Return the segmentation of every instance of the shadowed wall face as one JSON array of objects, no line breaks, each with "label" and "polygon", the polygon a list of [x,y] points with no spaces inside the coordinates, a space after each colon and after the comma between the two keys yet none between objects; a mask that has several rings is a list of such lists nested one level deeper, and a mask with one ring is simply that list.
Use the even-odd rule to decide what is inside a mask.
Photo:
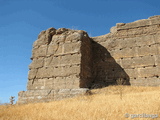
[{"label": "shadowed wall face", "polygon": [[122,79],[124,83],[123,84],[129,85],[129,77],[124,70],[115,60],[110,54],[106,48],[99,44],[93,41],[92,47],[93,57],[93,81],[92,88],[104,87],[109,85],[113,85],[117,84],[117,80]]},{"label": "shadowed wall face", "polygon": [[80,68],[81,66],[80,70],[81,68],[80,75],[80,87],[83,88],[91,88],[93,79],[92,71],[93,69],[92,63],[93,59],[92,54],[93,56],[92,47],[92,41],[87,34],[87,33],[83,35],[81,47],[80,50],[81,48],[81,55],[82,53],[81,60],[81,64]]}]

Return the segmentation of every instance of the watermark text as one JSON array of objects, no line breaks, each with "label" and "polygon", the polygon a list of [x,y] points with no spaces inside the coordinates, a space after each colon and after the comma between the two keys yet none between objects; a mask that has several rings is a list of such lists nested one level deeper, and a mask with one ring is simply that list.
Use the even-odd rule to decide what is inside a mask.
[{"label": "watermark text", "polygon": [[139,118],[150,118],[155,119],[153,118],[158,118],[158,114],[145,114],[147,113],[139,114],[132,114],[126,113],[125,116],[127,118],[132,118],[130,119]]}]

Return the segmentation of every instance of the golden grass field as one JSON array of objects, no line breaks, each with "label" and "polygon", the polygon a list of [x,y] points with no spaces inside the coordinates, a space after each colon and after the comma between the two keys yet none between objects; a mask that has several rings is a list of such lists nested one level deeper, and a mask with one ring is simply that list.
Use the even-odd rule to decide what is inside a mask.
[{"label": "golden grass field", "polygon": [[160,120],[160,87],[145,87],[123,86],[110,86],[105,88],[101,89],[92,90],[93,95],[89,95],[79,96],[74,98],[61,100],[62,101],[55,101],[47,103],[42,103],[19,105],[1,105],[0,108],[0,120],[123,120],[127,119],[144,120]]}]

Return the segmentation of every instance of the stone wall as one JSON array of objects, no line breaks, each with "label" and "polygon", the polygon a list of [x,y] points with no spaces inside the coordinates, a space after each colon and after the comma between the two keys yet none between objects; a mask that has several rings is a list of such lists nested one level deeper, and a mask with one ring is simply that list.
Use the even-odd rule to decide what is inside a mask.
[{"label": "stone wall", "polygon": [[[27,91],[23,91],[19,93],[19,98],[18,103],[23,103],[30,102],[58,100],[66,97],[73,96],[76,94],[81,94],[88,90],[86,89],[80,89],[80,85],[82,88],[86,88],[90,85],[91,69],[91,41],[86,32],[85,31],[77,30],[71,30],[63,28],[61,28],[57,30],[53,28],[49,28],[48,30],[44,31],[41,32],[38,37],[38,40],[35,41],[33,45],[32,55],[31,60],[32,58],[32,62],[29,66],[30,72],[29,70],[28,78]],[[80,80],[83,79],[83,81]]]},{"label": "stone wall", "polygon": [[[116,26],[111,28],[111,33],[102,36],[91,38],[95,41],[93,46],[96,52],[94,61],[96,65],[95,64],[94,74],[96,79],[94,79],[95,83],[99,83],[99,80],[103,80],[103,82],[107,85],[112,84],[110,83],[116,84],[116,80],[120,78],[121,78],[127,81],[126,84],[136,85],[151,86],[159,86],[160,84],[160,80],[159,78],[160,74],[159,70],[160,70],[160,22],[160,16],[153,16],[148,19],[135,21],[135,22],[125,24],[123,23],[118,23]],[[98,49],[99,51],[96,50]]]},{"label": "stone wall", "polygon": [[160,84],[159,76],[160,64],[160,16],[154,16],[147,19],[135,21],[135,22],[124,24],[126,23],[117,23],[116,26],[111,28],[110,33],[105,35],[96,37],[90,38],[85,31],[77,30],[73,30],[62,28],[57,30],[53,28],[41,32],[38,37],[38,40],[35,41],[33,45],[32,56],[32,62],[29,66],[30,71],[28,77],[27,91],[20,91],[19,96],[18,103],[39,102],[43,102],[62,99],[84,93],[89,89],[86,88],[95,88],[104,87],[110,85],[120,84],[116,81],[121,80],[121,84],[131,85],[155,86],[159,86]]}]

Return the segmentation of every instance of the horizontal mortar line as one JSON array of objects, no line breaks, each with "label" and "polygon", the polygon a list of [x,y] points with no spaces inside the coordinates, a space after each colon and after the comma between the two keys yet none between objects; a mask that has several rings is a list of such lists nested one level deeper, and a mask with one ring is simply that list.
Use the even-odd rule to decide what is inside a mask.
[{"label": "horizontal mortar line", "polygon": [[[35,79],[46,79],[47,78],[48,79],[53,78],[54,79],[56,77],[56,78],[59,77],[69,77],[74,75],[78,75],[75,73],[74,74],[70,74],[66,76],[62,76],[61,74],[61,76],[57,76],[48,77],[36,78]],[[29,79],[32,80],[33,80],[33,79]]]},{"label": "horizontal mortar line", "polygon": [[[135,34],[123,35],[124,36],[116,35],[118,36],[114,35],[112,37],[112,38],[119,39],[131,38],[140,37],[138,36],[146,35],[150,35],[158,33],[156,32],[158,31],[160,31],[160,30],[158,30],[155,32],[156,31],[151,32],[146,34],[146,33],[139,34]],[[132,36],[133,36],[134,37],[132,37]],[[109,38],[108,37],[108,39],[109,39]]]},{"label": "horizontal mortar line", "polygon": [[76,52],[72,52],[68,53],[57,54],[53,54],[44,56],[39,56],[42,57],[50,57],[53,56],[51,57],[61,56],[73,54],[78,54],[76,53],[80,54],[80,51]]},{"label": "horizontal mortar line", "polygon": [[[149,56],[153,57],[158,55],[160,54],[156,54],[152,56],[151,56],[152,54],[148,55],[140,56],[128,57],[117,57],[119,58],[112,56],[115,60],[116,62],[116,60],[120,60],[129,59],[127,58],[131,59],[138,58],[142,58],[146,56]],[[121,59],[122,58],[124,59]]]},{"label": "horizontal mortar line", "polygon": [[[152,78],[160,79],[155,76],[149,76],[147,77],[131,77],[130,79],[131,81],[139,79],[154,79]],[[137,79],[134,79],[135,78]]]},{"label": "horizontal mortar line", "polygon": [[[156,54],[152,56],[150,55],[138,56],[130,57],[119,57],[119,59],[115,59],[115,61],[120,60],[122,60],[121,58],[123,58],[124,61],[126,59],[134,59],[146,57],[155,57],[159,55],[160,54]],[[114,58],[113,55],[112,57]]]},{"label": "horizontal mortar line", "polygon": [[[136,28],[137,29],[137,28],[145,28],[145,27],[151,27],[151,26],[159,25],[160,23],[152,23],[148,25],[140,25],[140,26],[135,26],[135,27],[128,27],[126,26],[126,28],[124,28],[125,27],[125,25],[121,27],[117,28],[117,31],[120,31],[120,30],[129,30],[129,29],[135,29]],[[130,23],[129,23],[130,24]],[[127,25],[127,24],[126,25]]]},{"label": "horizontal mortar line", "polygon": [[[154,76],[142,77],[137,77],[139,76],[136,77],[129,77],[130,81],[132,79],[136,80],[136,79],[142,79],[140,78],[144,79],[148,79],[151,78],[152,79],[153,78],[160,79],[158,78],[157,77],[153,75]],[[109,80],[110,81],[107,80],[106,82],[113,82],[113,79]],[[120,77],[115,77],[118,78]],[[135,79],[133,78],[137,78]]]},{"label": "horizontal mortar line", "polygon": [[[155,45],[160,45],[160,41],[159,43],[155,43],[146,45],[138,46],[133,46],[132,45],[132,49],[138,47],[142,47]],[[120,51],[124,49],[131,48],[131,47],[119,47],[116,49],[112,49],[109,51],[116,51],[118,49],[122,49],[118,51]],[[101,44],[101,43],[100,42],[100,44]],[[103,47],[103,44],[102,45]]]},{"label": "horizontal mortar line", "polygon": [[[67,43],[74,43],[81,42],[81,40],[79,39],[77,40],[73,40],[65,41],[65,39],[62,43],[61,41],[59,42],[56,43],[61,45]],[[45,46],[43,45],[49,46],[54,44],[49,43],[51,44],[47,44],[41,45],[33,46],[33,48],[39,48],[41,46]],[[37,38],[37,40],[38,40],[38,39]]]},{"label": "horizontal mortar line", "polygon": [[72,66],[70,67],[80,65],[82,63],[76,63],[74,64],[65,64],[53,66],[51,65],[45,66],[34,68],[34,67],[30,69],[37,69],[44,68],[57,67],[65,67]]},{"label": "horizontal mortar line", "polygon": [[[124,57],[123,55],[122,57],[118,57],[118,59],[113,56],[112,56],[115,60],[120,60],[121,58],[126,59],[126,58],[131,58],[131,59],[134,59],[134,58],[142,58],[142,57],[150,56],[153,57],[153,56],[156,56],[160,54],[155,54],[153,55],[153,54],[149,54],[149,55],[143,55],[143,56],[139,56],[138,54],[137,56],[133,56],[133,57]],[[152,55],[152,56],[151,56]]]},{"label": "horizontal mortar line", "polygon": [[[156,67],[153,67],[154,65],[148,65],[149,66],[131,67],[131,68],[123,68],[125,70],[125,69],[137,69],[137,68],[144,68],[145,69],[145,68],[149,68],[149,67],[156,68],[156,67],[160,67],[159,65],[156,65]],[[144,68],[144,67],[146,67]]]},{"label": "horizontal mortar line", "polygon": [[[33,89],[26,91],[23,92],[29,92],[34,93],[35,91],[37,92],[48,91],[46,92],[52,91],[56,91],[57,92],[65,90],[72,90],[70,91],[75,90],[76,91],[85,89],[87,88],[66,88],[56,89],[53,88],[49,89],[34,89],[36,90]],[[38,96],[39,96],[39,95],[38,94]]]},{"label": "horizontal mortar line", "polygon": [[[152,35],[150,36],[154,35],[160,35],[160,33],[158,34],[156,33],[158,32],[153,32],[155,33],[150,33],[146,35]],[[128,36],[128,38],[134,38],[135,40],[135,36],[131,37],[133,36]],[[143,35],[140,36],[147,36],[145,35],[141,34]],[[124,38],[118,38],[121,39],[126,39]],[[138,37],[140,37],[139,34]]]},{"label": "horizontal mortar line", "polygon": [[45,58],[48,57],[46,58],[51,57],[56,57],[68,55],[75,54],[80,54],[79,50],[78,52],[68,53],[58,54],[48,55],[35,57],[32,58],[31,56],[32,60],[36,58],[37,59],[41,58]]},{"label": "horizontal mortar line", "polygon": [[[146,35],[147,36],[148,35],[152,35],[157,33],[157,30],[156,32],[155,31],[148,33],[136,34],[130,34],[128,37],[134,38],[135,37],[138,37]],[[159,29],[158,31],[160,31]],[[133,36],[133,37],[132,37],[132,36]]]},{"label": "horizontal mortar line", "polygon": [[59,67],[72,66],[76,66],[82,64],[80,63],[77,63],[73,64],[60,64],[62,65],[50,66],[53,67]]},{"label": "horizontal mortar line", "polygon": [[[117,28],[117,31],[124,30],[128,30],[132,29],[143,28],[153,26],[154,24],[151,24],[153,25],[148,25],[136,26],[138,27],[134,26],[136,27],[131,27],[121,28]],[[155,24],[156,25],[157,25],[159,24]],[[127,24],[126,23],[126,25],[127,25]],[[124,26],[125,26],[125,25],[124,24]]]},{"label": "horizontal mortar line", "polygon": [[[136,51],[136,49],[134,50],[132,49],[136,48],[141,48],[145,46],[137,46],[130,48],[131,47],[122,48],[118,48],[118,51],[117,49],[111,50],[107,50],[110,52],[115,52],[119,51],[117,52],[121,51],[125,50],[125,52],[127,48],[131,49],[133,50],[131,51]],[[151,45],[147,45],[150,49],[152,47],[149,47]],[[156,45],[155,43],[154,45]],[[150,51],[152,51],[151,49]],[[152,45],[153,47],[153,44]],[[157,45],[158,45],[158,44],[157,43]],[[158,47],[157,46],[157,48],[158,48]],[[120,49],[122,50],[119,50]],[[158,52],[158,49],[157,50]]]},{"label": "horizontal mortar line", "polygon": [[[130,81],[137,81],[142,79],[143,80],[156,79],[160,79],[154,76],[149,76],[147,77],[134,77],[130,78]],[[136,78],[136,79],[135,80],[135,78]]]},{"label": "horizontal mortar line", "polygon": [[80,76],[76,74],[78,73],[71,73],[73,74],[63,75],[65,76],[61,75],[57,76],[57,75],[49,77],[38,77],[37,79],[37,77],[32,79],[28,79],[29,81],[33,80],[42,79],[46,79],[47,78],[47,79],[51,78],[60,77],[69,77],[74,75],[75,76],[78,78],[80,78],[76,76]]},{"label": "horizontal mortar line", "polygon": [[[93,38],[93,41],[95,39],[96,42],[100,43],[100,42],[106,42],[107,40],[110,40],[110,39],[116,39],[117,40],[117,39],[128,39],[128,38],[135,38],[135,37],[146,36],[146,35],[157,35],[157,31],[156,32],[152,32],[152,33],[146,34],[146,33],[143,33],[143,34],[138,34],[138,35],[135,35],[133,34],[128,36],[127,34],[126,37],[122,37],[122,36],[121,37],[114,36],[114,37],[113,36],[109,36],[109,37],[107,36],[105,37],[105,35],[104,35],[105,38],[103,40],[99,41],[99,39],[98,40],[95,39],[97,37]],[[159,35],[160,33],[158,35]],[[160,30],[159,30],[160,31]],[[109,33],[110,34],[110,33]],[[106,35],[107,35],[107,34]]]}]

